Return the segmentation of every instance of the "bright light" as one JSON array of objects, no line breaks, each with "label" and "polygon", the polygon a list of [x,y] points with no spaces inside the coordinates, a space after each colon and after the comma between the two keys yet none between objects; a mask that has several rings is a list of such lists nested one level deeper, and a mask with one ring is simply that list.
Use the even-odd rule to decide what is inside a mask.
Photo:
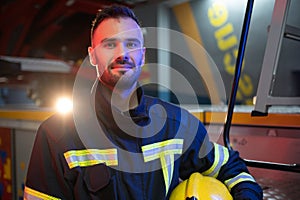
[{"label": "bright light", "polygon": [[257,96],[254,96],[253,99],[253,105],[256,105]]},{"label": "bright light", "polygon": [[73,105],[73,104],[71,99],[66,97],[62,97],[57,99],[55,107],[57,111],[63,114],[72,111]]}]

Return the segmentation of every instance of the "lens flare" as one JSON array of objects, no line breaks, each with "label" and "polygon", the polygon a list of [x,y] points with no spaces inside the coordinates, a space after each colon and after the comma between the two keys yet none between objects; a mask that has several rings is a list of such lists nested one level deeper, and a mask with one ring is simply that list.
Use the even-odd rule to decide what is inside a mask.
[{"label": "lens flare", "polygon": [[57,99],[56,102],[55,108],[57,112],[64,114],[72,111],[73,107],[73,104],[71,99],[67,97],[61,97]]}]

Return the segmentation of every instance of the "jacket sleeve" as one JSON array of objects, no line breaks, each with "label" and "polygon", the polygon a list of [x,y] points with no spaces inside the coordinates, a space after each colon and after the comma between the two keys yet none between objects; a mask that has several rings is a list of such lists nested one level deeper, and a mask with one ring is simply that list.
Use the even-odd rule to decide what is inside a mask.
[{"label": "jacket sleeve", "polygon": [[253,176],[249,172],[243,160],[239,157],[239,153],[237,151],[231,150],[221,145],[214,143],[214,147],[210,153],[207,157],[210,161],[208,161],[209,165],[208,169],[202,172],[203,175],[211,176],[216,178],[222,181],[227,187],[235,200],[258,200],[262,199],[262,191],[260,186],[256,182]]},{"label": "jacket sleeve", "polygon": [[24,192],[24,199],[28,200],[35,199],[73,199],[71,191],[67,181],[64,177],[64,173],[63,160],[58,152],[60,147],[57,144],[57,139],[52,133],[51,129],[49,129],[49,126],[43,126],[43,123],[38,130],[35,140],[27,172],[25,185]]},{"label": "jacket sleeve", "polygon": [[191,173],[197,171],[204,175],[209,176],[216,178],[224,183],[227,187],[234,199],[235,200],[261,200],[263,195],[262,194],[262,190],[255,180],[248,171],[247,167],[244,162],[240,157],[237,151],[230,150],[223,146],[216,143],[212,143],[209,139],[208,135],[203,125],[200,123],[197,134],[193,141],[184,154],[182,161],[180,173],[182,179],[187,179]]}]

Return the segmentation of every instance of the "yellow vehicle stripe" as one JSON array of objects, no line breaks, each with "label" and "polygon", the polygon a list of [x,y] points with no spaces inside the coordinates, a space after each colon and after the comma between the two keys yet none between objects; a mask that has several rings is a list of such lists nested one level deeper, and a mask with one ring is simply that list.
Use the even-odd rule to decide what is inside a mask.
[{"label": "yellow vehicle stripe", "polygon": [[55,112],[50,110],[48,111],[30,110],[12,110],[0,109],[0,118],[6,119],[21,120],[27,120],[42,121],[46,120],[49,117],[55,113]]},{"label": "yellow vehicle stripe", "polygon": [[185,37],[188,47],[198,70],[201,74],[204,79],[206,84],[210,86],[211,90],[209,91],[217,91],[209,93],[212,104],[219,104],[222,100],[219,94],[220,94],[219,87],[217,87],[217,82],[215,77],[213,73],[213,69],[210,60],[205,51],[201,52],[199,50],[199,45],[195,45],[194,40],[198,43],[203,46],[203,43],[199,28],[198,27],[196,19],[194,15],[193,8],[189,2],[186,2],[173,6],[173,11],[179,26],[184,34],[192,38],[193,40],[187,39],[189,37]]}]

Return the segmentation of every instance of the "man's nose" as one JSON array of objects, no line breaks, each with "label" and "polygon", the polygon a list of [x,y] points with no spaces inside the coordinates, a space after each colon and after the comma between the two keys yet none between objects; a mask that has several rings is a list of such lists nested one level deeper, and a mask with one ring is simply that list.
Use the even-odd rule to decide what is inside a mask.
[{"label": "man's nose", "polygon": [[118,50],[117,60],[118,59],[125,60],[129,60],[129,51],[126,46],[125,44],[120,44]]}]

